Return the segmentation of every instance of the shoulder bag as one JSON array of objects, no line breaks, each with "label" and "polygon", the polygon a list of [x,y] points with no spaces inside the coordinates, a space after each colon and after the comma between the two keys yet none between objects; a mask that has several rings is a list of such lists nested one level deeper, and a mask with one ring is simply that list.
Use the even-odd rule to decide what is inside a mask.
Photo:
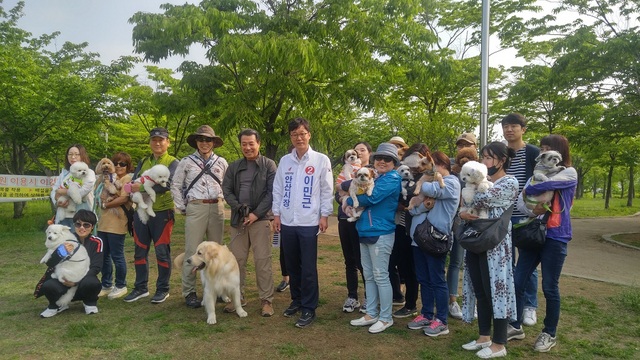
[{"label": "shoulder bag", "polygon": [[458,228],[457,238],[461,247],[476,254],[482,253],[494,248],[504,240],[509,230],[510,219],[513,211],[513,205],[498,218],[484,219],[478,219],[466,222]]},{"label": "shoulder bag", "polygon": [[442,233],[431,224],[427,217],[423,222],[416,227],[413,239],[422,251],[435,255],[442,255],[447,253],[451,249],[453,242],[453,238],[451,235]]}]

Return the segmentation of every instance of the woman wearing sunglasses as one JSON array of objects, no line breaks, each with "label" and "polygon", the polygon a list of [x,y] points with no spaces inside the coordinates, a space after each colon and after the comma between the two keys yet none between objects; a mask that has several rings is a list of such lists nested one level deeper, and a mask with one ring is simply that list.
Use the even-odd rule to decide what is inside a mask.
[{"label": "woman wearing sunglasses", "polygon": [[101,288],[101,284],[97,277],[102,268],[103,262],[103,244],[101,239],[91,235],[98,218],[94,213],[84,208],[76,212],[72,220],[78,242],[85,247],[90,258],[90,264],[89,271],[81,281],[77,283],[70,282],[63,279],[52,279],[51,275],[56,265],[63,261],[67,261],[67,255],[72,252],[74,248],[69,242],[59,246],[47,262],[48,269],[36,287],[35,298],[44,295],[49,302],[48,307],[39,315],[44,318],[52,317],[68,309],[68,305],[60,307],[55,303],[71,287],[78,285],[73,301],[79,300],[83,302],[85,313],[89,315],[98,313],[97,302]]},{"label": "woman wearing sunglasses", "polygon": [[[111,200],[103,199],[100,217],[100,221],[98,225],[98,236],[104,241],[104,262],[102,270],[102,289],[99,296],[103,296],[108,295],[108,299],[116,299],[124,296],[127,292],[126,280],[127,268],[124,252],[124,248],[125,238],[128,231],[128,216],[125,211],[131,209],[131,201],[128,193],[122,189],[117,197]],[[116,182],[123,184],[131,182],[133,168],[131,156],[125,152],[118,152],[113,155],[112,160],[115,166],[116,178]],[[113,268],[115,265],[115,285],[113,281]]]},{"label": "woman wearing sunglasses", "polygon": [[[398,150],[392,143],[382,143],[372,155],[378,176],[375,180],[375,185],[371,196],[364,194],[357,196],[359,202],[365,209],[361,217],[357,220],[356,225],[360,239],[360,250],[367,297],[366,312],[364,316],[350,322],[352,326],[369,326],[369,333],[380,333],[393,325],[392,312],[392,291],[389,275],[389,261],[394,243],[396,226],[395,221],[395,216],[401,190],[401,178],[394,167],[399,163]],[[347,196],[342,201],[343,205],[353,206],[353,200]]]}]

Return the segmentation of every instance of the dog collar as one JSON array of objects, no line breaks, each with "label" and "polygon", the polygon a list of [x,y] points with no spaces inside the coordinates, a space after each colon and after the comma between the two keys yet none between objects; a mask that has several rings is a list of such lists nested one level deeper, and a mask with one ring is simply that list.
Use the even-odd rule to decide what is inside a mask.
[{"label": "dog collar", "polygon": [[428,170],[423,173],[426,175],[431,176],[435,175],[435,171],[433,170]]},{"label": "dog collar", "polygon": [[151,182],[155,184],[156,182],[151,178],[147,175],[140,177],[140,182],[143,184],[147,181]]}]

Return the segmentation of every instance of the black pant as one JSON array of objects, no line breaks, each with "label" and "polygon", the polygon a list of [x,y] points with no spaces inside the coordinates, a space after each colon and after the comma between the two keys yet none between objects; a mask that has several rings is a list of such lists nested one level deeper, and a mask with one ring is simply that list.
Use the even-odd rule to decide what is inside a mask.
[{"label": "black pant", "polygon": [[350,222],[345,219],[339,219],[338,228],[339,236],[345,263],[346,281],[347,283],[348,297],[358,300],[358,272],[359,270],[362,277],[362,283],[364,284],[363,268],[361,263],[359,237],[356,227],[355,222]]},{"label": "black pant", "polygon": [[[86,275],[78,284],[78,288],[74,296],[73,301],[82,300],[84,304],[94,306],[97,304],[98,296],[102,288],[100,280],[94,275]],[[49,279],[43,283],[41,288],[40,293],[46,297],[49,302],[48,308],[53,309],[57,309],[58,305],[55,303],[70,289],[56,279]]]},{"label": "black pant", "polygon": [[[392,283],[393,297],[395,299],[401,298],[402,294],[398,297],[392,282],[397,281],[399,288],[400,278],[404,280],[405,286],[405,307],[408,309],[415,309],[418,296],[418,291],[419,285],[417,281],[414,264],[413,253],[411,243],[411,239],[406,233],[406,228],[400,225],[396,225],[395,238],[394,246],[390,258],[390,278]],[[396,275],[394,276],[391,270],[397,268]]]},{"label": "black pant", "polygon": [[466,256],[467,265],[477,302],[478,321],[479,333],[482,336],[490,336],[491,332],[491,323],[493,319],[494,332],[492,340],[495,343],[504,345],[507,341],[507,331],[508,319],[497,319],[493,318],[493,309],[489,271],[486,251],[485,253],[477,254],[467,251]]},{"label": "black pant", "polygon": [[286,266],[284,252],[283,244],[282,243],[282,239],[280,242],[279,256],[279,260],[281,271],[282,277],[289,276]]}]

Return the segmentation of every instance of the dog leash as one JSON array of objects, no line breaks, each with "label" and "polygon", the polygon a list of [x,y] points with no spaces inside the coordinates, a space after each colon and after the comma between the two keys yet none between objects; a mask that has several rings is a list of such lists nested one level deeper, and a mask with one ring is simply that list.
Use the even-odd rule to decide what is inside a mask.
[{"label": "dog leash", "polygon": [[231,245],[236,238],[240,235],[244,234],[244,233],[246,229],[246,225],[243,225],[240,231],[235,235],[234,236],[230,241],[228,245],[229,246]]}]

